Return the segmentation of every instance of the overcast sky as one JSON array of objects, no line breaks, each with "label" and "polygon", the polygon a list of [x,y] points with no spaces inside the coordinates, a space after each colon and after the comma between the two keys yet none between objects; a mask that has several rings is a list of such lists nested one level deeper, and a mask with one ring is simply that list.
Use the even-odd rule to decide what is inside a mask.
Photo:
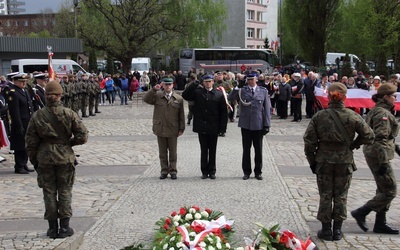
[{"label": "overcast sky", "polygon": [[20,14],[24,14],[41,13],[39,12],[43,9],[50,8],[54,11],[52,12],[57,12],[62,2],[66,1],[70,1],[72,6],[72,4],[73,0],[24,0],[25,2],[25,6],[21,6],[21,8],[23,8],[27,11]]}]

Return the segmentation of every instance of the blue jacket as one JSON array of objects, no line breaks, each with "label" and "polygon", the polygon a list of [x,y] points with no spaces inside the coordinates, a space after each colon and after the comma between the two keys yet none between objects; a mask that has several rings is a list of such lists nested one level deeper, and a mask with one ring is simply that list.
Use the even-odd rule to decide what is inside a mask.
[{"label": "blue jacket", "polygon": [[110,80],[107,80],[106,83],[106,90],[109,91],[114,91],[113,85],[114,87],[114,82],[111,78]]}]

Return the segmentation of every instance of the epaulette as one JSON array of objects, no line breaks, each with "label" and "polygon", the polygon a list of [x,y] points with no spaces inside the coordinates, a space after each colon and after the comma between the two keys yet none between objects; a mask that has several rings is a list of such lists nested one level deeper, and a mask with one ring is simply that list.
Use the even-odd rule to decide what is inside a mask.
[{"label": "epaulette", "polygon": [[263,86],[259,86],[260,90],[261,89],[267,90],[267,88]]}]

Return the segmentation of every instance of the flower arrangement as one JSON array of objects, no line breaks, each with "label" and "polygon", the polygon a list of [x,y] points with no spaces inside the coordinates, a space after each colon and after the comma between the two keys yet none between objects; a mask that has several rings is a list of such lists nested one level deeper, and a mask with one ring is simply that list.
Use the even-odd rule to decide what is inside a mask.
[{"label": "flower arrangement", "polygon": [[172,212],[170,216],[162,218],[155,223],[158,227],[152,247],[153,250],[189,250],[193,249],[220,250],[231,249],[230,238],[233,233],[232,227],[233,221],[227,220],[221,212],[208,209],[200,210],[199,206],[192,206],[190,207],[182,207],[177,211]]},{"label": "flower arrangement", "polygon": [[255,224],[260,228],[257,232],[254,240],[248,239],[250,238],[245,238],[246,244],[246,248],[237,248],[237,250],[248,250],[259,249],[274,250],[272,249],[281,250],[311,250],[315,248],[315,244],[308,238],[304,241],[298,239],[296,235],[292,232],[288,230],[279,231],[279,224],[275,225],[269,229],[262,225],[258,223]]}]

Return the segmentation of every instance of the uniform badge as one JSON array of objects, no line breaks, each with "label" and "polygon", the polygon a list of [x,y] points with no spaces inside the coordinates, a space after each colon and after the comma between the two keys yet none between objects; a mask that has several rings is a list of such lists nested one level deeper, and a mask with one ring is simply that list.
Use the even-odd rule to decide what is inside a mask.
[{"label": "uniform badge", "polygon": [[11,96],[7,99],[10,101],[12,101],[13,100]]},{"label": "uniform badge", "polygon": [[389,119],[386,117],[382,117],[383,122],[384,121],[387,121]]}]

